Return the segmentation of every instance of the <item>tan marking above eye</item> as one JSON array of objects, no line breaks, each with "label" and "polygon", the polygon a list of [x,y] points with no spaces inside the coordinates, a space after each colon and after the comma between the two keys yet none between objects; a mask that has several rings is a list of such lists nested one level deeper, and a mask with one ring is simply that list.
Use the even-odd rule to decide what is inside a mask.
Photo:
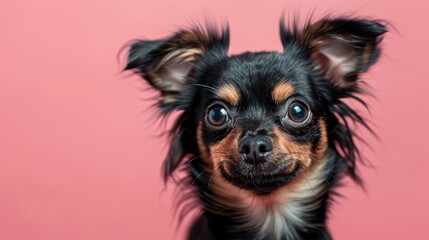
[{"label": "tan marking above eye", "polygon": [[230,84],[225,84],[227,85],[223,85],[218,91],[217,94],[221,100],[222,99],[224,101],[233,105],[237,104],[240,99],[240,93],[237,88]]},{"label": "tan marking above eye", "polygon": [[290,97],[294,94],[294,87],[289,83],[288,83],[283,82],[276,85],[272,92],[272,96],[273,100],[277,103],[280,103],[284,101]]}]

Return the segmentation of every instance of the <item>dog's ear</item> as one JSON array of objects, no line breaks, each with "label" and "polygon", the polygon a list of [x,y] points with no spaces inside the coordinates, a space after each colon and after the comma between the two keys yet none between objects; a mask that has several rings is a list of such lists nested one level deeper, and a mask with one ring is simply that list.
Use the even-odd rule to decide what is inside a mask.
[{"label": "dog's ear", "polygon": [[161,109],[164,113],[176,108],[179,104],[180,94],[188,82],[190,75],[194,69],[197,62],[206,54],[226,55],[229,43],[229,36],[228,27],[219,34],[214,28],[208,27],[207,30],[196,28],[188,30],[182,30],[168,38],[157,40],[139,40],[132,43],[129,53],[127,64],[124,70],[133,70],[149,82],[153,88],[157,89],[160,93],[160,99],[158,103]]},{"label": "dog's ear", "polygon": [[387,32],[387,28],[377,21],[373,21],[360,19],[348,19],[340,18],[338,19],[325,19],[312,24],[308,24],[302,31],[299,36],[301,43],[309,52],[309,57],[315,64],[316,68],[324,74],[336,87],[350,87],[355,85],[361,73],[367,71],[370,66],[376,62],[380,54],[380,48],[379,44],[383,34]]}]

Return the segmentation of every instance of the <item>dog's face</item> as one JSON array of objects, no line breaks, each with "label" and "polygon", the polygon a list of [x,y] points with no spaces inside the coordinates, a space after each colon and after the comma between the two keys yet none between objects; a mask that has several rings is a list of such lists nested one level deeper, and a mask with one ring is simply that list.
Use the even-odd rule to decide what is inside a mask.
[{"label": "dog's face", "polygon": [[326,123],[322,116],[323,107],[311,81],[313,72],[308,62],[296,56],[270,52],[272,53],[248,53],[226,58],[208,69],[207,75],[212,76],[205,79],[204,85],[210,86],[214,89],[203,88],[196,116],[198,147],[208,165],[214,166],[213,171],[230,183],[240,188],[250,190],[261,194],[268,193],[303,176],[304,172],[311,168],[324,157],[327,147]]},{"label": "dog's face", "polygon": [[227,55],[229,36],[228,29],[220,33],[211,28],[205,29],[181,30],[169,38],[152,41],[137,41],[132,45],[126,69],[133,69],[161,93],[159,103],[162,112],[167,113],[173,110],[183,110],[172,131],[173,139],[170,152],[164,165],[167,177],[179,166],[183,159],[191,158],[191,162],[198,158],[199,173],[217,176],[214,180],[224,181],[239,189],[244,189],[259,194],[266,194],[294,182],[301,181],[321,164],[330,148],[336,149],[338,155],[348,159],[344,164],[353,178],[355,152],[351,131],[341,123],[347,116],[359,122],[359,116],[339,99],[347,97],[357,98],[353,95],[358,90],[357,81],[360,73],[364,72],[378,59],[380,37],[387,31],[379,22],[357,19],[325,19],[313,24],[307,24],[302,31],[289,31],[281,24],[281,38],[285,51],[248,53],[232,56]]}]

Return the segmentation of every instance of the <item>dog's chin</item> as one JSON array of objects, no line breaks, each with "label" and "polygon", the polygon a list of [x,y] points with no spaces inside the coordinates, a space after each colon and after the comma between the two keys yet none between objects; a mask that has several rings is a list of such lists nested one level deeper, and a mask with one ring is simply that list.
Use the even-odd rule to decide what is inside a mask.
[{"label": "dog's chin", "polygon": [[301,174],[303,170],[303,168],[299,161],[290,166],[270,164],[252,165],[241,163],[243,164],[236,164],[229,162],[225,162],[219,165],[219,169],[222,177],[228,182],[241,189],[244,189],[253,192],[258,195],[266,195],[271,193],[280,188],[289,184]]}]

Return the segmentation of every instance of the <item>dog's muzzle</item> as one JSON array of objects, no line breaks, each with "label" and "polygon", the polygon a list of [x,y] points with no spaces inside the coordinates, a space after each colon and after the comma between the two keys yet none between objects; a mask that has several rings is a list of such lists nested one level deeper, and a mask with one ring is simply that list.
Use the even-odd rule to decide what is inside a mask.
[{"label": "dog's muzzle", "polygon": [[245,162],[249,164],[255,165],[265,163],[271,155],[273,150],[273,146],[271,142],[268,138],[261,136],[249,136],[242,140],[238,150],[240,158]]}]

